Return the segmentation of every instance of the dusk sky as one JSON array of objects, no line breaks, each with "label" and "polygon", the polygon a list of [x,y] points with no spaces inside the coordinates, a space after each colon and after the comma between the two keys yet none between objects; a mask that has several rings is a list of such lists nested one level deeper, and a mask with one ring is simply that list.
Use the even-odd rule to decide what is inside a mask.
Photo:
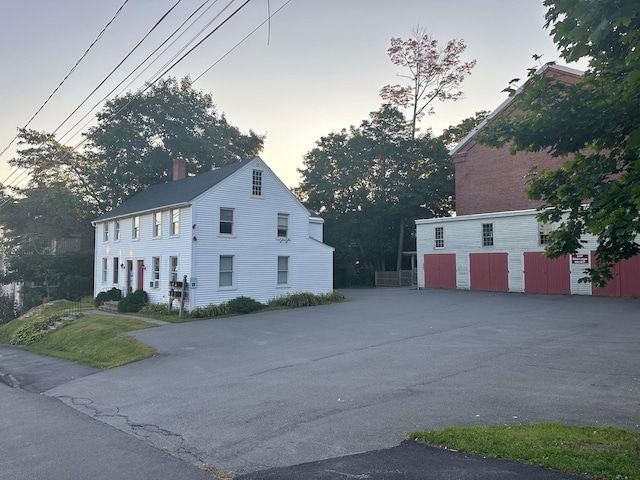
[{"label": "dusk sky", "polygon": [[[421,130],[432,128],[435,134],[482,109],[493,110],[507,97],[501,92],[512,78],[526,78],[528,68],[538,65],[531,55],[543,55],[542,62],[554,60],[563,65],[549,34],[543,27],[545,10],[541,0],[295,0],[253,0],[168,74],[172,76],[197,78],[217,61],[221,60],[194,84],[194,88],[211,93],[220,113],[241,130],[266,134],[265,149],[260,155],[288,187],[297,186],[303,157],[321,136],[361,122],[382,104],[378,91],[385,85],[398,83],[400,70],[391,63],[386,53],[391,37],[407,38],[418,24],[443,43],[453,38],[462,38],[468,45],[464,60],[477,59],[477,66],[463,84],[464,100],[435,104],[435,114],[422,119]],[[34,0],[4,1],[0,20],[0,56],[3,68],[0,77],[0,152],[14,138],[17,128],[25,125],[78,60],[125,0]],[[29,127],[52,133],[178,0],[129,0],[111,26]],[[205,0],[183,0],[140,48],[58,133],[61,137],[186,19]],[[136,90],[211,20],[229,5],[205,35],[245,1],[218,0],[198,23],[127,89]],[[266,24],[221,61],[224,55],[272,13],[285,5],[270,21],[270,35]],[[80,140],[79,129],[92,118],[95,111],[61,141],[74,147]],[[13,146],[0,159],[0,182],[11,173],[5,162],[15,154]],[[585,65],[569,65],[583,70]]]}]

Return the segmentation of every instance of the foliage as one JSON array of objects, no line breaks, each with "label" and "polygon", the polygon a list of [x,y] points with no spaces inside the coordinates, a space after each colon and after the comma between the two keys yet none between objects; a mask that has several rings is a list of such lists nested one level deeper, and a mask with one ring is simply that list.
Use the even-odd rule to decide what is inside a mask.
[{"label": "foliage", "polygon": [[448,215],[453,202],[453,167],[443,142],[426,133],[413,140],[410,125],[400,111],[389,105],[385,105],[358,126],[328,134],[316,142],[316,147],[304,156],[304,170],[298,170],[303,179],[295,192],[311,209],[317,211],[325,220],[325,242],[335,247],[336,270],[351,269],[356,265],[371,270],[384,270],[395,264],[399,234],[404,230],[403,242],[412,242],[413,221],[417,218],[428,218]]},{"label": "foliage", "polygon": [[[11,338],[15,331],[27,323],[33,320],[41,320],[58,313],[63,313],[72,309],[74,310],[78,308],[78,303],[66,300],[59,300],[42,304],[30,309],[19,317],[3,325],[0,325],[0,343],[11,344]],[[91,303],[80,304],[80,308],[91,308]]]},{"label": "foliage", "polygon": [[409,437],[440,447],[477,454],[488,457],[507,459],[591,478],[606,480],[614,480],[640,478],[640,433],[607,427],[577,426],[567,426],[556,424],[532,424],[532,425],[453,427],[437,430],[411,433]]},{"label": "foliage", "polygon": [[140,313],[152,315],[158,315],[162,316],[164,315],[168,315],[168,304],[155,303],[157,304],[144,304],[140,310]]},{"label": "foliage", "polygon": [[231,300],[226,303],[231,313],[236,314],[245,314],[254,312],[259,310],[265,308],[265,305],[259,302],[252,298],[244,296],[240,296]]},{"label": "foliage", "polygon": [[568,160],[556,171],[541,170],[531,177],[528,190],[531,198],[545,201],[538,218],[545,222],[561,222],[560,227],[549,235],[546,252],[551,258],[574,253],[582,246],[581,235],[588,232],[598,238],[596,267],[587,270],[585,280],[601,286],[611,277],[610,269],[612,264],[640,253],[636,237],[640,232],[640,120],[637,113],[640,109],[640,14],[635,4],[624,0],[610,0],[599,2],[584,0],[545,0],[547,24],[564,60],[575,61],[584,58],[589,59],[589,67],[577,85],[567,85],[549,76],[535,75],[533,68],[526,86],[515,98],[519,114],[496,122],[487,130],[484,142],[499,147],[509,143],[513,151],[549,151],[551,155]]},{"label": "foliage", "polygon": [[118,312],[124,313],[127,312],[139,312],[142,307],[148,302],[148,297],[147,293],[143,290],[137,290],[126,295],[124,299],[120,300],[118,304]]},{"label": "foliage", "polygon": [[14,296],[0,291],[0,325],[11,321],[19,316],[19,310],[15,300]]},{"label": "foliage", "polygon": [[100,292],[99,292],[94,301],[94,305],[97,307],[101,305],[107,301],[120,301],[122,298],[122,293],[120,289],[114,287],[109,290]]},{"label": "foliage", "polygon": [[345,295],[338,291],[333,291],[326,294],[316,295],[309,292],[301,292],[280,296],[269,300],[267,304],[270,307],[283,307],[296,308],[301,307],[314,306],[329,303],[341,302],[346,300]]},{"label": "foliage", "polygon": [[190,311],[189,316],[192,318],[211,318],[219,316],[230,315],[231,311],[227,303],[223,303],[219,305],[211,304],[207,306],[203,307],[199,307],[194,309]]},{"label": "foliage", "polygon": [[47,334],[52,326],[61,321],[64,314],[62,313],[56,313],[44,318],[35,318],[21,325],[13,334],[11,338],[11,345],[29,345],[37,341]]},{"label": "foliage", "polygon": [[416,133],[416,123],[424,113],[430,114],[434,111],[432,103],[436,100],[443,101],[454,101],[464,96],[459,88],[465,77],[471,73],[476,61],[463,62],[460,57],[466,49],[466,45],[462,39],[449,40],[446,45],[442,45],[422,28],[416,27],[411,38],[404,40],[400,38],[391,38],[391,45],[388,50],[388,54],[393,64],[403,69],[404,73],[399,76],[407,80],[407,85],[387,85],[381,90],[380,94],[384,101],[388,102],[395,106],[411,109],[412,130],[414,138]]},{"label": "foliage", "polygon": [[475,113],[475,116],[464,119],[457,125],[449,127],[443,131],[439,138],[440,138],[449,150],[459,143],[491,113],[486,110],[482,110]]},{"label": "foliage", "polygon": [[155,327],[155,325],[142,321],[123,317],[99,315],[87,315],[77,320],[69,323],[62,329],[57,329],[52,331],[38,341],[24,348],[30,351],[40,354],[65,359],[99,368],[111,368],[155,356],[155,348],[137,341],[133,337],[125,334],[131,331]]}]

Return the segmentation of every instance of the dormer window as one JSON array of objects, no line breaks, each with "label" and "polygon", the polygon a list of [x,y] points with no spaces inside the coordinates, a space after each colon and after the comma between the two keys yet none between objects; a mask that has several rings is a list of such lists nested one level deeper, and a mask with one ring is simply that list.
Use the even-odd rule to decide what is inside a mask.
[{"label": "dormer window", "polygon": [[262,171],[254,168],[252,176],[252,196],[262,196]]}]

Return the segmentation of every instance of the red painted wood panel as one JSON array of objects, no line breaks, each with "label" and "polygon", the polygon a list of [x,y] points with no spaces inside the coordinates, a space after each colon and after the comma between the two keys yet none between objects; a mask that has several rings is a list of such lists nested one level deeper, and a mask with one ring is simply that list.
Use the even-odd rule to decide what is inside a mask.
[{"label": "red painted wood panel", "polygon": [[470,290],[497,291],[508,292],[508,253],[469,253],[470,267]]},{"label": "red painted wood panel", "polygon": [[[596,296],[635,297],[640,297],[640,256],[636,256],[621,261],[613,266],[611,270],[613,277],[603,288],[592,286],[592,294]],[[595,265],[596,252],[592,251],[592,261]]]},{"label": "red painted wood panel", "polygon": [[430,288],[457,289],[456,276],[456,254],[424,254],[424,265],[425,287]]},{"label": "red painted wood panel", "polygon": [[568,256],[552,259],[547,257],[541,252],[524,252],[524,269],[525,293],[544,294],[571,294],[570,275],[570,266]]}]

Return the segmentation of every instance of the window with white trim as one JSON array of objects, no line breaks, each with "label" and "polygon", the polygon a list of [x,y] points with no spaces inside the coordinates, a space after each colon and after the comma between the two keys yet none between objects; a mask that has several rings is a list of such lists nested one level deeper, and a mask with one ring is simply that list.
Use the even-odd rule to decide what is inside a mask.
[{"label": "window with white trim", "polygon": [[252,176],[252,196],[262,196],[262,171],[254,168]]},{"label": "window with white trim", "polygon": [[132,239],[139,239],[140,237],[140,217],[138,216],[134,216],[132,220]]},{"label": "window with white trim", "polygon": [[180,211],[177,207],[176,209],[171,209],[170,213],[171,219],[170,231],[170,235],[175,236],[179,235],[179,215]]},{"label": "window with white trim", "polygon": [[278,268],[277,275],[277,285],[289,285],[289,256],[278,256],[277,263],[278,261],[277,268]]},{"label": "window with white trim", "polygon": [[114,225],[114,241],[119,241],[120,239],[120,220],[115,220]]},{"label": "window with white trim", "polygon": [[103,227],[103,242],[108,242],[109,240],[109,222],[104,222]]},{"label": "window with white trim", "polygon": [[550,223],[539,223],[538,226],[538,230],[539,234],[538,237],[539,241],[539,245],[546,245],[548,242],[548,235],[552,230],[551,226],[552,227]]},{"label": "window with white trim", "polygon": [[219,287],[233,287],[233,278],[234,256],[230,255],[221,255],[219,258]]},{"label": "window with white trim", "polygon": [[153,215],[153,237],[160,237],[161,235],[161,226],[162,212],[154,212]]},{"label": "window with white trim", "polygon": [[434,246],[437,250],[438,249],[444,248],[445,244],[444,243],[444,228],[443,226],[439,226],[434,228]]},{"label": "window with white trim", "polygon": [[289,231],[289,214],[278,213],[277,220],[277,236],[287,238]]},{"label": "window with white trim", "polygon": [[220,215],[219,234],[233,235],[234,217],[234,210],[229,208],[224,208],[220,207]]},{"label": "window with white trim", "polygon": [[170,281],[173,282],[177,282],[178,280],[178,257],[176,256],[171,256],[169,257],[170,277]]},{"label": "window with white trim", "polygon": [[485,247],[494,245],[494,240],[493,223],[482,224],[482,246]]},{"label": "window with white trim", "polygon": [[152,257],[152,282],[150,286],[153,288],[159,288],[160,272],[160,257]]},{"label": "window with white trim", "polygon": [[108,273],[108,259],[106,258],[102,258],[102,283],[107,283]]}]

